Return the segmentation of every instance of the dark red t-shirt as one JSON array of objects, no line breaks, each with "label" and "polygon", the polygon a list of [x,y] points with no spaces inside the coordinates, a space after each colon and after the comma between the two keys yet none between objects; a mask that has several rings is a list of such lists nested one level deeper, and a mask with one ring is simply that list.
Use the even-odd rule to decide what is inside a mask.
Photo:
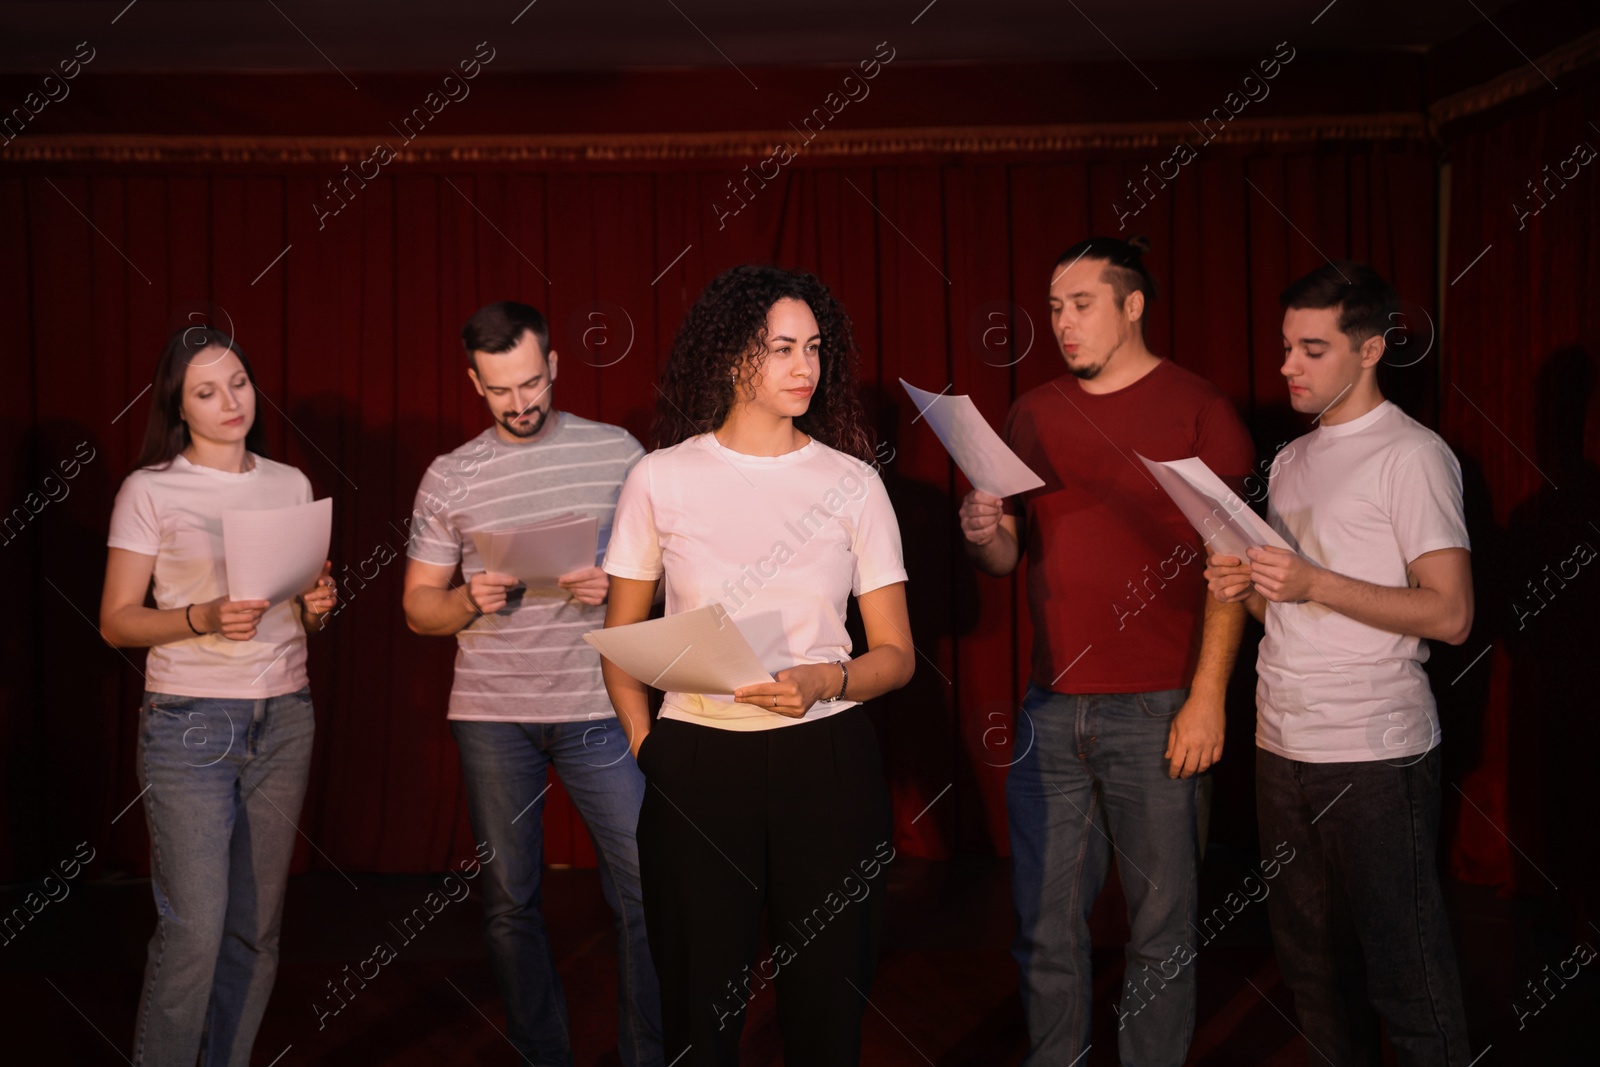
[{"label": "dark red t-shirt", "polygon": [[1237,491],[1255,463],[1254,444],[1226,395],[1200,376],[1164,360],[1141,379],[1111,394],[1088,393],[1070,373],[1024,394],[1013,405],[1002,433],[1009,445],[1046,484],[1005,502],[1008,513],[1024,504],[1027,592],[1034,629],[1032,680],[1041,687],[1064,693],[1136,693],[1187,687],[1196,664],[1205,591],[1202,539],[1134,455],[1165,461],[1198,456]]}]

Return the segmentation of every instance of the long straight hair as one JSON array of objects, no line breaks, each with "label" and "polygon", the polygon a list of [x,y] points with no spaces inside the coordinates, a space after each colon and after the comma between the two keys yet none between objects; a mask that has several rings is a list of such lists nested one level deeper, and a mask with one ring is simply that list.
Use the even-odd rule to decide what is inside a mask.
[{"label": "long straight hair", "polygon": [[[220,330],[205,326],[190,326],[174,333],[169,339],[156,367],[151,388],[151,408],[143,445],[135,468],[165,469],[192,441],[188,426],[181,416],[181,403],[186,371],[196,355],[209,348],[220,348],[232,351],[239,359],[252,387],[256,389],[256,380],[248,357],[232,338]],[[254,418],[245,438],[245,449],[258,455],[265,455],[264,433],[259,419]]]}]

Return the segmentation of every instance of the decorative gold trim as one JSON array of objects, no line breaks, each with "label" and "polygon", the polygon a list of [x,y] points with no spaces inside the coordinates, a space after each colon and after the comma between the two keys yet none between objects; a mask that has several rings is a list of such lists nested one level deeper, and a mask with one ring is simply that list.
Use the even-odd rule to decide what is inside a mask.
[{"label": "decorative gold trim", "polygon": [[[472,137],[420,137],[396,145],[397,137],[345,137],[109,135],[22,136],[0,151],[0,162],[40,163],[341,165],[369,159],[379,144],[389,145],[397,163],[420,164],[696,162],[702,160],[762,160],[788,144],[797,159],[890,156],[917,154],[1016,155],[1053,154],[1083,150],[1167,148],[1184,139],[1195,145],[1204,139],[1192,122],[913,128],[822,132],[808,143],[793,131],[598,135],[488,135]],[[1389,113],[1283,119],[1235,119],[1206,143],[1262,145],[1345,140],[1422,140],[1426,133],[1421,114]]]},{"label": "decorative gold trim", "polygon": [[1443,98],[1429,107],[1429,118],[1436,127],[1488,110],[1510,100],[1550,85],[1554,79],[1600,60],[1600,30],[1595,30],[1545,54],[1532,63],[1520,66],[1489,81]]}]

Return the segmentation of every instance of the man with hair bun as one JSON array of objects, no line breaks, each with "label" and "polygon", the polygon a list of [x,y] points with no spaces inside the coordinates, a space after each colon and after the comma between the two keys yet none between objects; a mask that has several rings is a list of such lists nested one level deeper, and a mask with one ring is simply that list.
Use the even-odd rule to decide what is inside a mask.
[{"label": "man with hair bun", "polygon": [[1076,1063],[1088,1047],[1092,996],[1089,915],[1114,855],[1131,914],[1124,989],[1117,1006],[1121,1062],[1148,1067],[1183,1064],[1193,1030],[1198,794],[1204,774],[1223,753],[1225,691],[1244,625],[1244,610],[1206,597],[1202,540],[1134,455],[1162,461],[1198,456],[1223,478],[1240,487],[1256,459],[1252,442],[1228,398],[1209,382],[1148,350],[1142,326],[1156,287],[1142,260],[1148,241],[1097,237],[1075,244],[1056,259],[1049,287],[1052,329],[1068,373],[1019,397],[1004,424],[1007,443],[1046,483],[1015,499],[970,492],[960,510],[968,555],[985,574],[1008,576],[1026,551],[1028,601],[1035,629],[1031,683],[1021,708],[1007,790],[1018,934],[1015,946],[1030,1044],[1029,1067]]},{"label": "man with hair bun", "polygon": [[1321,1057],[1338,1064],[1380,1064],[1379,1017],[1400,1064],[1471,1064],[1455,955],[1436,869],[1440,806],[1440,737],[1435,702],[1424,670],[1426,639],[1461,645],[1472,627],[1473,593],[1459,463],[1444,441],[1383,397],[1376,376],[1398,301],[1390,285],[1366,264],[1329,262],[1283,291],[1283,373],[1294,410],[1316,416],[1317,428],[1293,442],[1294,461],[1274,465],[1269,484],[1268,520],[1294,549],[1252,548],[1248,560],[1215,555],[1205,574],[1216,600],[1241,604],[1266,625],[1257,664],[1257,806],[1262,851],[1285,843],[1295,851],[1267,905],[1277,957],[1305,1038]]}]

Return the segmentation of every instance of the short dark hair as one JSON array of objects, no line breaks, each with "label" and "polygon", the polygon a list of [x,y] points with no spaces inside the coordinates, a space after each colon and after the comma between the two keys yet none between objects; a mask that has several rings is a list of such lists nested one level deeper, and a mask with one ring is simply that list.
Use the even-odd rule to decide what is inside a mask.
[{"label": "short dark hair", "polygon": [[500,353],[508,351],[520,341],[524,333],[532,332],[539,343],[541,352],[548,360],[549,348],[549,333],[546,318],[537,308],[515,301],[501,301],[485,306],[469,318],[462,331],[462,340],[470,365],[476,370],[475,352]]},{"label": "short dark hair", "polygon": [[1111,286],[1118,308],[1124,307],[1127,295],[1135,291],[1141,292],[1147,304],[1156,298],[1156,288],[1153,278],[1143,264],[1142,256],[1151,247],[1148,238],[1136,236],[1126,241],[1109,237],[1093,237],[1074,244],[1057,258],[1055,268],[1086,258],[1104,263],[1101,279]]},{"label": "short dark hair", "polygon": [[1398,295],[1386,280],[1368,265],[1354,261],[1343,260],[1329,262],[1291,283],[1279,296],[1283,309],[1339,309],[1338,327],[1357,347],[1372,336],[1382,334],[1393,325],[1394,318],[1400,312]]}]

